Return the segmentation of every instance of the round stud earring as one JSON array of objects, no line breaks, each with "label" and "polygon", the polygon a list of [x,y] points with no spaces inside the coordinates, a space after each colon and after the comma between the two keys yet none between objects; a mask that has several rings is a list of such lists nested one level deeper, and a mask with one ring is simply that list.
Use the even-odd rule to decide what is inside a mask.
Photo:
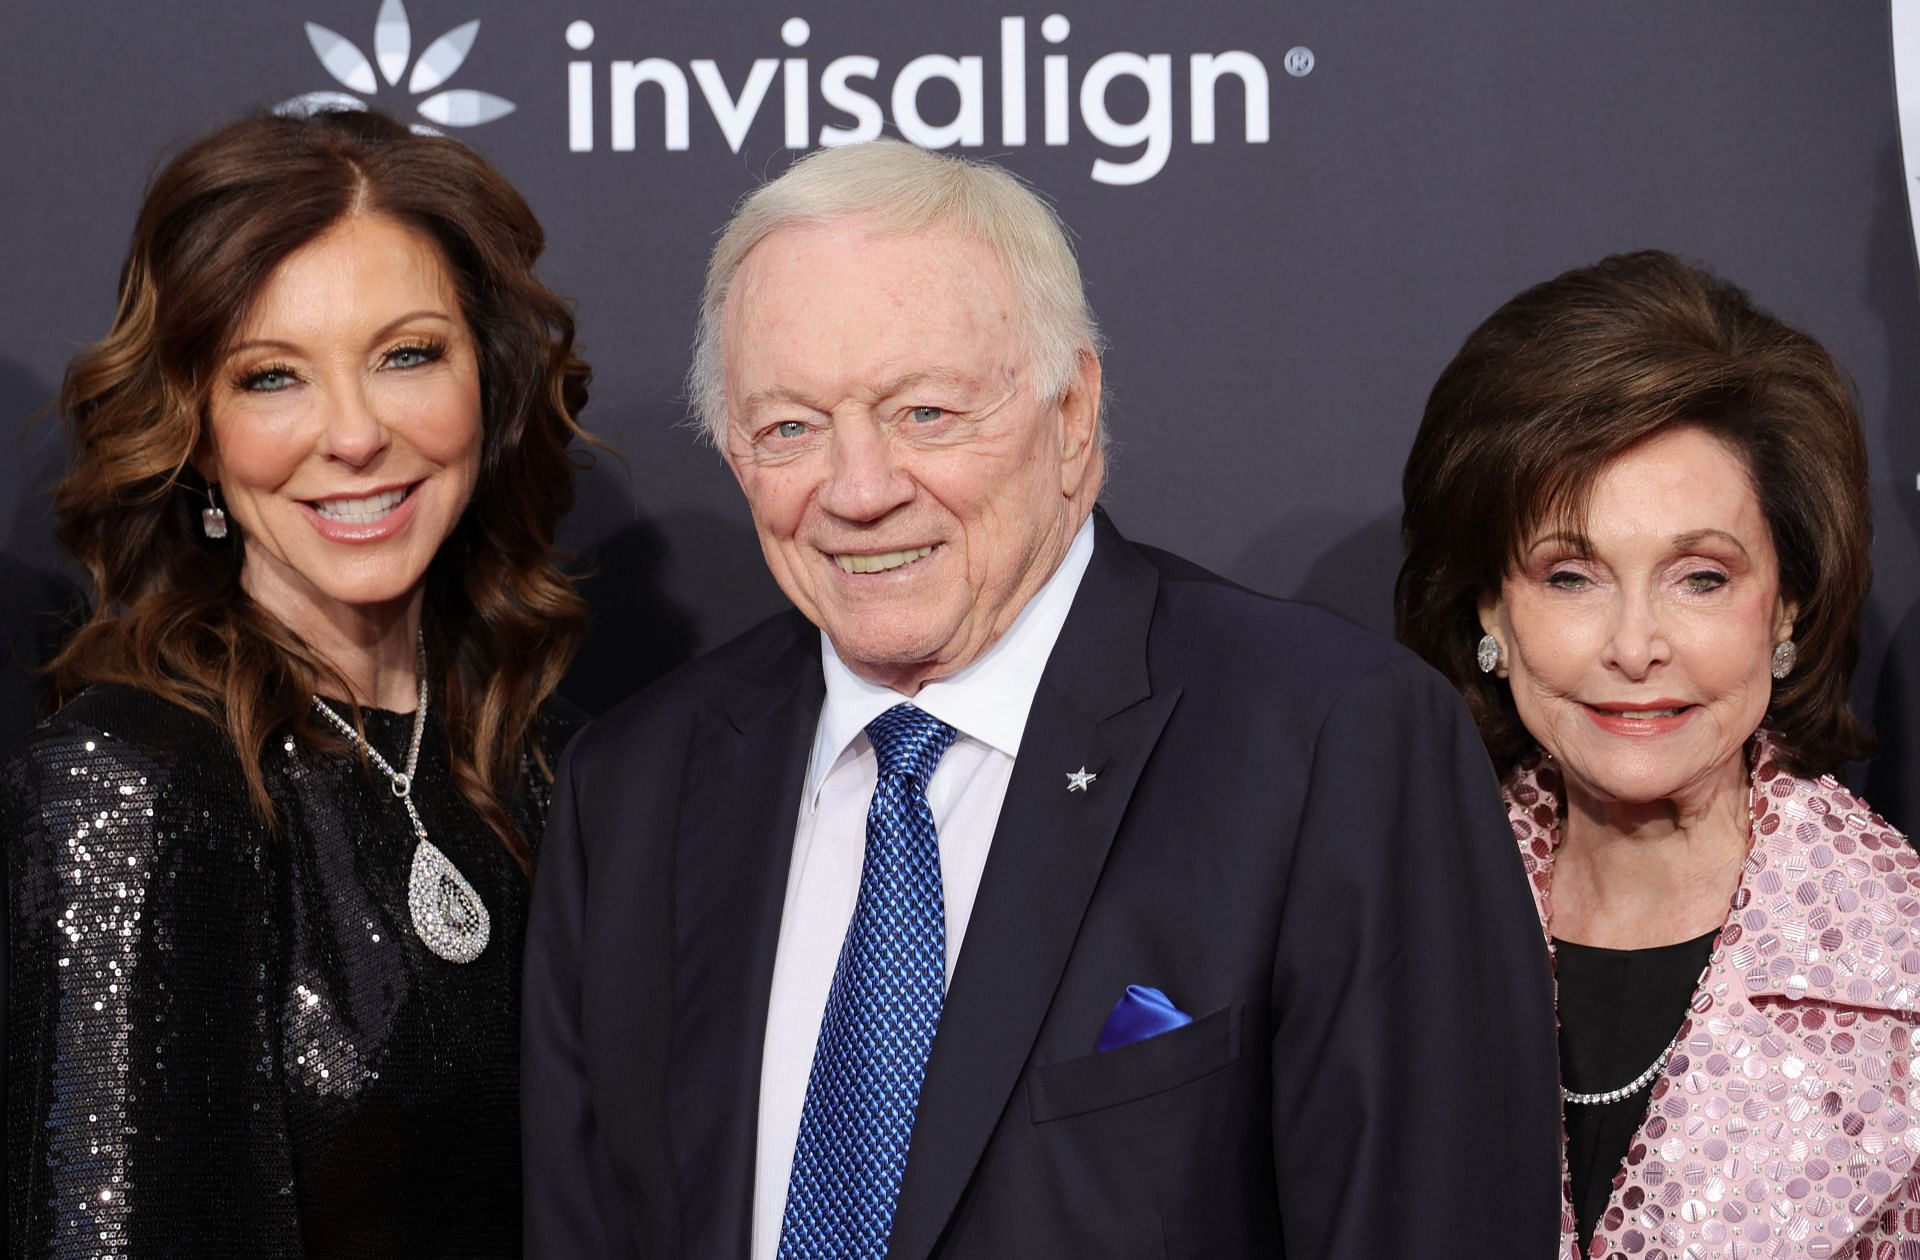
[{"label": "round stud earring", "polygon": [[1481,672],[1491,674],[1498,668],[1501,662],[1502,654],[1499,641],[1489,633],[1479,639],[1476,650],[1476,661]]}]

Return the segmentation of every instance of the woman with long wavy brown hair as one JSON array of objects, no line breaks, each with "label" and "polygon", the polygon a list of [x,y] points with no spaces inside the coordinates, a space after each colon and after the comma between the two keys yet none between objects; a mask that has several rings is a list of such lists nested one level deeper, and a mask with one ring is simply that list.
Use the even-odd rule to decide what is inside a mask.
[{"label": "woman with long wavy brown hair", "polygon": [[0,772],[0,833],[7,859],[7,1170],[9,1255],[477,1256],[518,1254],[517,1009],[527,878],[565,725],[547,703],[581,636],[585,609],[552,557],[553,528],[572,502],[571,443],[588,384],[568,309],[533,273],[544,235],[520,194],[471,149],[368,112],[256,118],[218,130],[179,154],[154,180],[137,220],[111,332],[72,362],[61,394],[71,458],[56,498],[61,541],[92,578],[97,611],[53,664],[63,704]]}]

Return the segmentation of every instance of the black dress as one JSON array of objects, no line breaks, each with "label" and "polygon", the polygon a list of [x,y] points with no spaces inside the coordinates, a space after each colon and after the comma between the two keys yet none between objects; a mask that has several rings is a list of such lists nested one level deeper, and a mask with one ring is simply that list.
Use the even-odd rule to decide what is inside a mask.
[{"label": "black dress", "polygon": [[[221,730],[139,690],[97,687],[80,696],[18,747],[0,775],[0,839],[7,851],[6,1093],[8,1256],[490,1257],[519,1255],[518,1030],[520,967],[528,882],[452,786],[432,706],[412,795],[432,840],[481,896],[491,920],[488,944],[473,962],[458,965],[429,952],[414,930],[406,899],[414,833],[387,782],[350,755],[324,755],[276,737],[263,758],[281,829],[271,832],[249,808],[239,765]],[[391,762],[402,764],[412,716],[366,710],[368,738]],[[539,837],[548,792],[529,762],[515,817],[529,839]],[[569,732],[550,720],[540,738],[552,759]]]},{"label": "black dress", "polygon": [[[1718,929],[1693,940],[1649,949],[1619,950],[1555,941],[1562,1075],[1565,1089],[1587,1094],[1608,1092],[1631,1083],[1655,1061],[1683,1023],[1688,1004],[1709,958]],[[1653,1081],[1632,1095],[1606,1104],[1565,1104],[1569,1176],[1582,1256],[1611,1197],[1612,1184],[1642,1123]]]}]

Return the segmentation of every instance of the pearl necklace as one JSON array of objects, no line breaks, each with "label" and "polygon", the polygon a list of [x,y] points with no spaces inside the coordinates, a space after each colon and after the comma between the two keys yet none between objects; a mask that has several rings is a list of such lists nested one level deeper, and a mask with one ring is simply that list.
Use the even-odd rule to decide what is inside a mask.
[{"label": "pearl necklace", "polygon": [[346,720],[317,695],[312,698],[315,709],[360,750],[388,780],[392,792],[404,805],[417,841],[410,865],[408,903],[416,933],[431,952],[454,963],[469,963],[481,955],[490,937],[490,916],[476,890],[431,840],[411,796],[428,706],[429,693],[423,636],[418,643],[418,696],[404,770],[398,771]]}]

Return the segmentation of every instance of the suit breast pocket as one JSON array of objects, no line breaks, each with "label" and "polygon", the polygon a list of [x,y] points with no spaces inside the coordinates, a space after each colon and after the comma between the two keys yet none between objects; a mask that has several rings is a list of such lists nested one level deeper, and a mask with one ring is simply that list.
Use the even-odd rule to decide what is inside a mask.
[{"label": "suit breast pocket", "polygon": [[1117,1049],[1035,1068],[1027,1085],[1030,1117],[1035,1124],[1061,1119],[1142,1099],[1180,1087],[1225,1068],[1240,1057],[1243,1002],[1224,1007],[1179,1028]]}]

